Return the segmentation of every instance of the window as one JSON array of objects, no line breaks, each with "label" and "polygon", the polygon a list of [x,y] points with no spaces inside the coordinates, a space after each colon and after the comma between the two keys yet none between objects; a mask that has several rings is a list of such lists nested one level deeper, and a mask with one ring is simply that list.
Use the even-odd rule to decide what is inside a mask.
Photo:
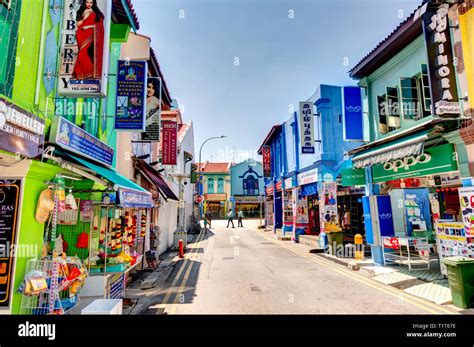
[{"label": "window", "polygon": [[213,194],[214,192],[214,178],[208,178],[207,185],[207,193],[209,194]]},{"label": "window", "polygon": [[258,181],[255,176],[251,175],[249,175],[244,179],[243,180],[243,184],[244,194],[247,195],[258,195],[259,192]]},{"label": "window", "polygon": [[387,124],[387,120],[386,99],[386,95],[381,95],[383,96],[377,96],[378,111],[379,117],[379,131],[382,135],[388,132]]},{"label": "window", "polygon": [[404,120],[414,120],[418,119],[419,111],[419,98],[417,78],[413,77],[411,78],[401,78],[400,80],[402,103],[402,111]]},{"label": "window", "polygon": [[422,64],[421,67],[421,71],[422,69],[420,88],[422,88],[422,92],[421,94],[423,97],[423,115],[428,117],[431,113],[431,106],[430,89],[428,72],[428,68],[426,64]]},{"label": "window", "polygon": [[397,87],[386,87],[386,94],[377,97],[378,110],[379,118],[379,133],[384,134],[397,129],[401,126],[400,120],[399,99],[399,93]]},{"label": "window", "polygon": [[218,193],[224,193],[224,179],[222,178],[218,178],[217,181],[217,187]]}]

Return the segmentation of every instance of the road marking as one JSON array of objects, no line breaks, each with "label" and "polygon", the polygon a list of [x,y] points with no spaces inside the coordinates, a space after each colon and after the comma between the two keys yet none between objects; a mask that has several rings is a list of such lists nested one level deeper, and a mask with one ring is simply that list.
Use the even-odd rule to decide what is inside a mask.
[{"label": "road marking", "polygon": [[[458,314],[458,312],[432,304],[432,303],[423,301],[416,297],[394,288],[380,284],[371,279],[369,279],[355,273],[350,272],[347,269],[341,268],[337,265],[332,263],[328,260],[315,258],[315,257],[305,253],[292,247],[278,242],[269,236],[260,231],[255,231],[264,238],[294,253],[305,257],[314,262],[329,268],[340,274],[350,277],[359,282],[390,295],[399,298],[402,296],[403,300],[424,310],[434,314],[440,314],[444,313],[449,314]],[[433,308],[439,310],[434,312]]]},{"label": "road marking", "polygon": [[[185,253],[185,257],[184,261],[179,270],[172,284],[168,289],[164,298],[161,303],[162,304],[154,305],[154,307],[159,308],[166,308],[167,305],[170,298],[172,294],[172,289],[176,287],[180,279],[180,277],[182,273],[188,264],[190,264],[190,260],[192,253],[193,252],[188,252],[190,253]],[[202,230],[197,239],[198,241],[199,242],[200,242],[204,236],[206,232],[205,228],[203,233],[203,231]],[[189,247],[188,248],[192,249],[195,247]]]}]

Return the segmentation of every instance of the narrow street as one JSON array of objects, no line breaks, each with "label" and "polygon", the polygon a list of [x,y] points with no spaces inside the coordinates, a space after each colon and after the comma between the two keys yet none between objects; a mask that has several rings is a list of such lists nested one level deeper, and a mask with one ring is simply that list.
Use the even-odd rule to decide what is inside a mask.
[{"label": "narrow street", "polygon": [[428,302],[402,293],[396,289],[376,282],[357,273],[312,254],[300,244],[278,241],[272,237],[270,233],[258,230],[258,221],[248,219],[244,224],[245,228],[225,228],[226,221],[213,221],[212,229],[205,234],[199,235],[196,243],[189,245],[185,259],[179,262],[169,279],[170,287],[159,295],[160,304],[152,306],[167,314],[316,314],[407,314],[450,313],[450,311]]}]

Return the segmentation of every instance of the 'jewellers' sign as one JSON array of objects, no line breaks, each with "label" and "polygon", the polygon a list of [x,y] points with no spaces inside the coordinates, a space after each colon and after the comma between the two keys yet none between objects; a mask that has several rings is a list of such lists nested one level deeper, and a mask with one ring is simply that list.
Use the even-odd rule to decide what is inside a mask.
[{"label": "'jewellers' sign", "polygon": [[26,111],[19,108],[2,98],[0,98],[0,149],[20,154],[30,158],[36,157],[42,153],[42,149],[44,142],[44,134],[45,124],[44,120]]},{"label": "'jewellers' sign", "polygon": [[434,115],[445,117],[448,116],[459,115],[461,111],[457,92],[450,33],[448,13],[449,8],[449,4],[429,4],[423,18],[423,27],[425,38],[428,58],[431,100]]}]

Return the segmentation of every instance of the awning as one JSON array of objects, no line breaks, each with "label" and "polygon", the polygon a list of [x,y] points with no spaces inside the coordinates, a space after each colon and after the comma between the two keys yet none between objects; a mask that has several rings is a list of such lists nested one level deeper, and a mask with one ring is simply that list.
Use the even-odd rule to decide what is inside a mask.
[{"label": "awning", "polygon": [[114,184],[114,190],[118,191],[119,202],[118,206],[127,207],[154,207],[151,193],[125,177],[116,172],[92,163],[84,159],[75,156],[71,154],[66,155],[81,165],[91,170],[96,174],[104,178]]},{"label": "awning", "polygon": [[301,186],[301,188],[300,195],[303,197],[317,194],[318,190],[317,189],[317,183],[312,183]]},{"label": "awning", "polygon": [[135,164],[138,170],[139,170],[154,184],[165,199],[169,200],[167,199],[179,201],[179,199],[174,193],[163,178],[158,171],[157,171],[144,161],[140,159],[135,159]]},{"label": "awning", "polygon": [[397,140],[392,141],[356,154],[355,154],[352,159],[354,169],[358,169],[377,164],[380,164],[402,158],[415,155],[419,155],[423,153],[424,143],[428,138],[430,130],[426,130]]}]

